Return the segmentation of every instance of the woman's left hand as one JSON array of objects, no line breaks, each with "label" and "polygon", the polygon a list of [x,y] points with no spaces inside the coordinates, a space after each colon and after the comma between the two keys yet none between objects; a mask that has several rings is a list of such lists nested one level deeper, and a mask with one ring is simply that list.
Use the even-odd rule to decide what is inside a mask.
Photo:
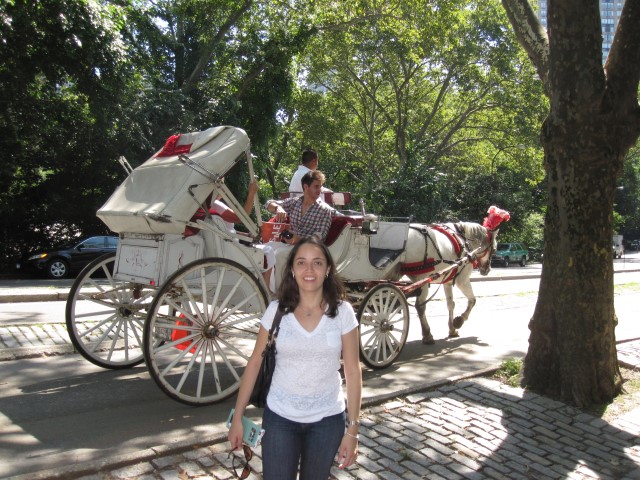
[{"label": "woman's left hand", "polygon": [[358,454],[358,440],[349,435],[345,434],[341,442],[340,446],[338,450],[338,456],[339,468],[342,469],[346,468],[354,464],[357,458]]}]

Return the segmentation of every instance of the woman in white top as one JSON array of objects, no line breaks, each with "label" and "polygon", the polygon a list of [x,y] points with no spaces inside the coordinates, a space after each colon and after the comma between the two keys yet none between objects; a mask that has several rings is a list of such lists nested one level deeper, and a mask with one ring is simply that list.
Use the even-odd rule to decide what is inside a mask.
[{"label": "woman in white top", "polygon": [[[229,435],[232,451],[241,448],[243,433],[241,419],[249,400],[261,362],[261,357],[276,310],[280,308],[283,314],[276,343],[277,348],[276,365],[263,417],[262,427],[266,432],[262,440],[263,480],[294,480],[299,470],[301,480],[326,480],[337,454],[338,468],[344,468],[354,463],[357,455],[362,382],[358,348],[358,326],[352,306],[345,300],[345,290],[335,271],[335,265],[325,245],[313,237],[302,240],[293,247],[283,274],[283,280],[278,290],[278,300],[271,303],[264,314],[256,345],[242,378]],[[346,403],[340,374],[341,358],[344,364],[344,374],[346,382]]]}]

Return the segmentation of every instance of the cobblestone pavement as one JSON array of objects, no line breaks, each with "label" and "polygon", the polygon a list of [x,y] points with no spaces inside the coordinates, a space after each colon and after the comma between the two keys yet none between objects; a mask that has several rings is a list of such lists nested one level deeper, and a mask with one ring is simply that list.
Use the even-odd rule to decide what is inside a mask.
[{"label": "cobblestone pavement", "polygon": [[52,323],[54,324],[26,325],[13,325],[4,327],[0,327],[0,349],[4,350],[8,349],[30,347],[46,347],[62,345],[70,345],[69,336],[65,324],[61,323]]},{"label": "cobblestone pavement", "polygon": [[[366,479],[429,479],[433,480],[480,479],[600,479],[623,480],[640,479],[640,411],[631,412],[611,424],[559,402],[484,378],[474,378],[363,410],[359,459],[356,465],[344,471],[334,468],[331,478],[339,480]],[[83,480],[210,479],[224,480],[234,478],[226,442],[166,457],[158,457],[131,465],[82,477]],[[249,479],[259,479],[261,470],[259,447],[250,463],[253,471]]]}]

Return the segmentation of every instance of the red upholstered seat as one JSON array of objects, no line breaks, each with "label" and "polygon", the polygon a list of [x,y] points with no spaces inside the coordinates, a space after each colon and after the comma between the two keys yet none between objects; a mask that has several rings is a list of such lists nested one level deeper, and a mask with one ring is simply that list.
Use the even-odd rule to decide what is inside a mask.
[{"label": "red upholstered seat", "polygon": [[349,225],[361,226],[362,222],[362,217],[336,216],[332,218],[332,222],[327,236],[325,240],[325,245],[329,246],[333,244],[343,230]]}]

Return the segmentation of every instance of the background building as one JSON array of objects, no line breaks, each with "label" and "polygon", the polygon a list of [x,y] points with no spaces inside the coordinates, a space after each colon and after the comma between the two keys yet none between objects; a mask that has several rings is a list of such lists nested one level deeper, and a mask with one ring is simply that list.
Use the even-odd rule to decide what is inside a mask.
[{"label": "background building", "polygon": [[[603,63],[607,57],[612,44],[613,38],[624,3],[624,0],[600,0],[600,7],[603,42],[602,46],[603,56]],[[548,0],[539,0],[538,5],[539,9],[538,14],[542,24],[547,27],[547,8]]]}]

